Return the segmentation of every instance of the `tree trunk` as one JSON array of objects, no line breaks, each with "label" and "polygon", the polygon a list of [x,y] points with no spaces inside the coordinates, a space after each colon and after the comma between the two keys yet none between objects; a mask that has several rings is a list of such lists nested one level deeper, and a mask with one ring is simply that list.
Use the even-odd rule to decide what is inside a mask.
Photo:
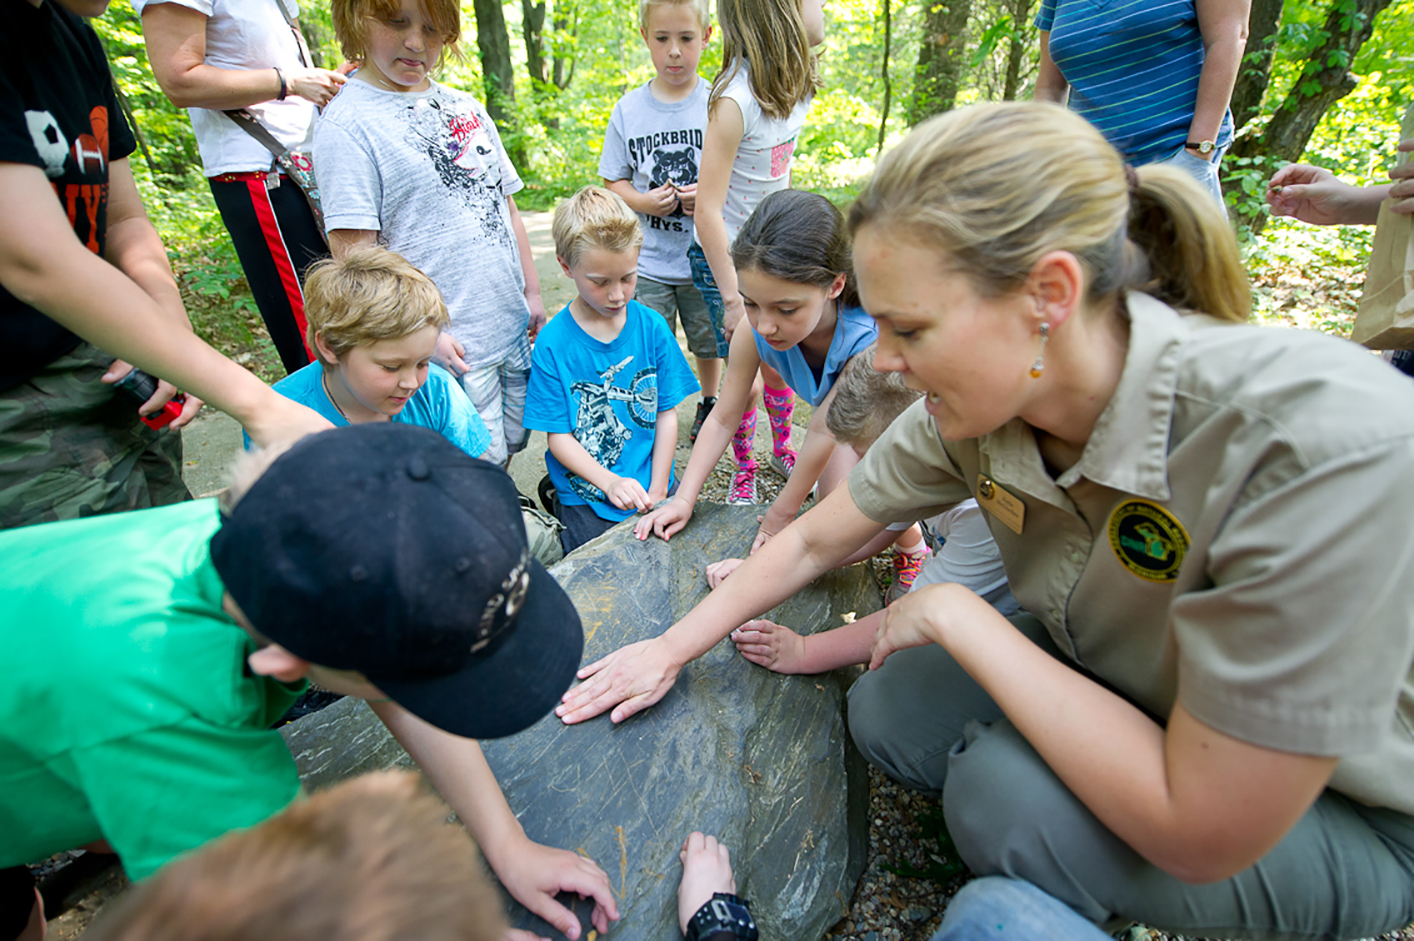
[{"label": "tree trunk", "polygon": [[1261,134],[1247,137],[1236,141],[1231,152],[1238,157],[1252,157],[1264,155],[1284,161],[1295,161],[1300,158],[1316,126],[1330,106],[1354,89],[1358,83],[1348,69],[1363,43],[1371,36],[1375,17],[1390,4],[1392,0],[1334,0],[1330,6],[1324,29],[1325,40],[1310,53],[1300,76]]},{"label": "tree trunk", "polygon": [[892,39],[891,0],[882,0],[882,9],[884,24],[884,31],[881,70],[881,78],[884,89],[884,95],[877,138],[876,155],[881,153],[885,140],[892,96],[892,91],[889,67]]},{"label": "tree trunk", "polygon": [[1240,129],[1258,114],[1270,77],[1276,44],[1277,30],[1280,21],[1284,0],[1253,0],[1249,20],[1249,32],[1247,47],[1231,100],[1231,107],[1235,129]]},{"label": "tree trunk", "polygon": [[908,118],[910,125],[916,124],[930,116],[950,110],[955,104],[963,66],[967,23],[971,12],[972,0],[924,0],[924,24],[915,76],[914,94]]},{"label": "tree trunk", "polygon": [[494,121],[504,129],[515,122],[510,107],[514,101],[514,80],[509,38],[500,0],[474,0],[473,4],[477,26],[477,43],[482,66],[484,88],[487,110]]},{"label": "tree trunk", "polygon": [[553,84],[561,90],[566,89],[573,78],[575,63],[574,58],[561,56],[561,52],[567,39],[571,49],[577,37],[578,25],[578,12],[571,0],[556,0],[553,21],[557,41],[551,69]]},{"label": "tree trunk", "polygon": [[546,16],[545,0],[541,0],[537,3],[532,0],[521,0],[523,16],[522,28],[527,58],[527,70],[533,82],[542,83],[546,82],[546,71],[543,53],[543,29]]},{"label": "tree trunk", "polygon": [[1009,41],[1007,63],[1002,100],[1015,100],[1019,90],[1021,66],[1031,38],[1030,19],[1033,0],[1012,0],[1009,11],[1012,18],[1012,29]]}]

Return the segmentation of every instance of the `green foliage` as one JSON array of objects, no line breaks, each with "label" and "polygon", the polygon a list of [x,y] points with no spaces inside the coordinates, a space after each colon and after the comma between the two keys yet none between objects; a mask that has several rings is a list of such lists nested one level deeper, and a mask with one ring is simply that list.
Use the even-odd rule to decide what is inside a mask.
[{"label": "green foliage", "polygon": [[[93,23],[108,51],[118,86],[131,107],[145,148],[132,161],[145,201],[166,243],[199,331],[247,356],[258,369],[275,362],[228,239],[212,204],[187,116],[167,101],[152,76],[136,14],[120,0]],[[638,0],[547,0],[544,55],[572,61],[572,70],[562,68],[561,85],[530,80],[521,35],[521,3],[507,0],[504,10],[516,64],[514,126],[506,135],[526,156],[518,204],[528,210],[547,209],[585,183],[595,182],[604,129],[616,99],[653,75],[647,51],[638,33]],[[819,51],[822,86],[796,154],[793,183],[847,204],[872,169],[884,98],[880,53],[883,43],[882,0],[832,0],[826,7],[827,39]],[[1368,184],[1386,180],[1401,113],[1414,99],[1414,0],[1394,0],[1375,22],[1373,35],[1352,59],[1337,51],[1322,66],[1348,69],[1358,78],[1355,90],[1331,107],[1311,138],[1304,160],[1329,168],[1355,183]],[[1024,0],[974,0],[959,104],[1001,98],[1012,44],[1021,52],[1018,97],[1028,98],[1037,63],[1035,3]],[[1368,234],[1355,230],[1314,230],[1277,221],[1257,238],[1244,233],[1244,248],[1256,276],[1275,284],[1276,272],[1315,272],[1324,264],[1359,282],[1358,262],[1367,250]],[[1333,2],[1354,10],[1354,0],[1285,0],[1269,87],[1252,129],[1259,130],[1294,87],[1313,94],[1320,87],[1304,73],[1310,53],[1326,41],[1325,23]],[[885,145],[904,135],[926,1],[892,0],[891,82],[893,101]],[[1260,156],[1226,160],[1227,202],[1237,221],[1263,216],[1265,184],[1276,162]],[[459,55],[449,56],[438,78],[481,98],[484,94],[471,5],[463,2],[463,31]],[[328,0],[303,0],[301,18],[317,62],[329,68],[343,59],[334,38]],[[709,81],[720,65],[720,36],[713,36],[698,71]],[[1344,307],[1325,318],[1332,330],[1349,320]]]}]

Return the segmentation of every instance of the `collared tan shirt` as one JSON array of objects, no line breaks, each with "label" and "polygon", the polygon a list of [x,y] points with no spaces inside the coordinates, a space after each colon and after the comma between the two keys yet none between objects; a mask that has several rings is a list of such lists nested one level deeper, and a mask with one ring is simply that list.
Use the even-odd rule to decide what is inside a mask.
[{"label": "collared tan shirt", "polygon": [[1197,719],[1233,737],[1271,749],[1341,758],[1330,786],[1363,803],[1414,812],[1414,383],[1352,343],[1306,331],[1231,325],[1200,316],[1183,317],[1147,295],[1131,294],[1129,348],[1120,382],[1076,464],[1055,479],[1046,471],[1031,427],[1017,419],[980,438],[943,442],[920,401],[896,420],[849,477],[849,491],[861,511],[878,522],[920,519],[994,487],[1025,505],[1019,535],[992,512],[987,515],[1016,598],[1045,625],[1061,651],[1162,722],[1178,699]]}]

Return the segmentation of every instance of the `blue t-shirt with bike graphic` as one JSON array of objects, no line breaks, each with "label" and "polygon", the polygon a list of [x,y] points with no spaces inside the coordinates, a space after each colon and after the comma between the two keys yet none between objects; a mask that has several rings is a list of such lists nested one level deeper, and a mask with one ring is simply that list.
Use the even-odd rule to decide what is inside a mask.
[{"label": "blue t-shirt with bike graphic", "polygon": [[[646,491],[651,486],[652,454],[658,413],[671,409],[700,388],[678,344],[663,318],[634,300],[629,302],[623,328],[615,339],[606,343],[589,336],[575,321],[567,306],[551,319],[536,338],[524,416],[524,428],[552,433],[571,433],[596,461],[617,475],[636,479]],[[634,514],[613,505],[601,490],[566,469],[548,450],[545,463],[561,504],[586,504],[603,520],[620,521]]]}]

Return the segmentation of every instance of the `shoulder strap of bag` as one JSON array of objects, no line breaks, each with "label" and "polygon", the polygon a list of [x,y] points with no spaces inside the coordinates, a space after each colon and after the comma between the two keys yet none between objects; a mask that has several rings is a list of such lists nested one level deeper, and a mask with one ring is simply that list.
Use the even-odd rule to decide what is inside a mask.
[{"label": "shoulder strap of bag", "polygon": [[247,111],[243,109],[232,109],[224,112],[227,116],[253,138],[267,149],[277,159],[287,157],[289,153],[288,149],[267,129],[262,125]]},{"label": "shoulder strap of bag", "polygon": [[309,53],[307,45],[297,22],[289,13],[283,0],[273,0],[295,37],[299,48],[301,61],[305,67],[311,67],[312,60]]}]

